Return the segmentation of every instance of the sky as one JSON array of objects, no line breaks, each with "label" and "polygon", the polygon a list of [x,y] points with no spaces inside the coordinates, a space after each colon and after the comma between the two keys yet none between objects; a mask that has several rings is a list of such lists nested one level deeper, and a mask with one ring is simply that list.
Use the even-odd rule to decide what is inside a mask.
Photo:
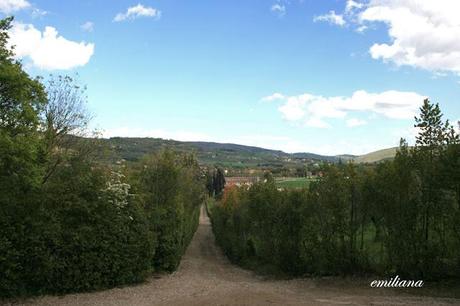
[{"label": "sky", "polygon": [[51,74],[78,75],[78,81],[87,86],[88,108],[94,117],[91,128],[101,131],[103,136],[157,137],[180,140],[227,142],[258,146],[290,152],[310,152],[322,154],[361,154],[398,145],[402,136],[412,144],[415,136],[414,117],[425,97],[439,104],[446,118],[454,122],[460,119],[460,22],[458,16],[460,0],[232,0],[134,0],[0,0],[0,18],[13,15],[15,19],[10,35],[17,57],[30,75],[46,77]]}]

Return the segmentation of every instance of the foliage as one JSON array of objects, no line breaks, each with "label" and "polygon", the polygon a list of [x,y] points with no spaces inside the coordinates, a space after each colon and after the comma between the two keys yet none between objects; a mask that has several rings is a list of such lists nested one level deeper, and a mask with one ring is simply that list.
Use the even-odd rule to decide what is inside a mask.
[{"label": "foliage", "polygon": [[277,178],[276,180],[276,184],[278,188],[295,189],[308,188],[308,187],[311,182],[317,180],[303,177],[288,177],[286,178]]},{"label": "foliage", "polygon": [[0,281],[0,297],[9,297],[48,293],[60,293],[93,290],[142,281],[152,271],[161,269],[171,271],[175,269],[197,226],[204,185],[197,162],[193,156],[166,152],[146,159],[144,163],[127,168],[98,163],[101,144],[99,140],[82,140],[74,136],[86,130],[88,119],[83,107],[84,91],[69,77],[57,77],[50,82],[45,90],[39,79],[31,79],[13,58],[13,50],[7,48],[8,31],[13,18],[0,20]]},{"label": "foliage", "polygon": [[[104,139],[105,144],[110,148],[111,156],[106,160],[112,162],[122,159],[132,162],[139,162],[145,154],[157,153],[166,148],[183,153],[194,152],[200,164],[207,167],[212,173],[215,168],[220,168],[228,170],[227,176],[244,176],[261,175],[267,169],[277,176],[304,176],[306,173],[297,173],[297,167],[307,168],[311,173],[315,171],[315,164],[338,162],[340,158],[336,156],[327,156],[308,153],[298,153],[292,154],[279,151],[233,144],[226,144],[207,142],[183,142],[179,141],[155,138],[140,138],[115,137],[108,139]],[[394,153],[388,157],[394,158]]]},{"label": "foliage", "polygon": [[218,168],[206,173],[206,187],[209,196],[213,196],[219,198],[221,197],[225,186],[225,180],[224,171],[220,168]]},{"label": "foliage", "polygon": [[396,274],[428,280],[458,277],[460,269],[460,237],[459,233],[460,199],[460,147],[457,136],[448,122],[442,122],[442,114],[438,107],[426,100],[416,121],[420,131],[416,147],[411,149],[403,139],[395,159],[371,166],[348,164],[329,165],[324,168],[324,177],[310,184],[308,189],[298,190],[277,190],[272,180],[254,185],[250,188],[233,188],[227,189],[220,203],[212,207],[212,222],[217,241],[232,261],[251,267],[271,266],[273,270],[293,275],[313,274],[324,275],[365,273]]},{"label": "foliage", "polygon": [[153,240],[142,208],[136,200],[128,197],[123,199],[123,205],[119,205],[114,199],[120,199],[120,194],[110,184],[106,170],[95,167],[78,156],[70,159],[68,164],[59,168],[49,182],[33,193],[28,193],[22,198],[17,197],[2,203],[1,224],[0,266],[4,272],[0,282],[2,296],[8,296],[54,292],[58,293],[106,288],[121,284],[141,281],[150,270]]},{"label": "foliage", "polygon": [[0,19],[0,191],[3,197],[15,196],[33,188],[39,182],[40,170],[36,165],[39,161],[41,148],[37,136],[37,127],[39,123],[39,113],[46,101],[44,89],[39,80],[30,78],[22,69],[21,64],[13,59],[13,52],[6,47],[8,38],[8,31],[13,18]]},{"label": "foliage", "polygon": [[180,154],[168,150],[146,157],[141,164],[141,169],[137,176],[137,188],[142,197],[146,210],[151,230],[157,236],[157,244],[152,266],[159,270],[172,271],[176,269],[185,250],[191,240],[198,225],[199,209],[204,199],[204,184],[199,167],[193,155]]}]

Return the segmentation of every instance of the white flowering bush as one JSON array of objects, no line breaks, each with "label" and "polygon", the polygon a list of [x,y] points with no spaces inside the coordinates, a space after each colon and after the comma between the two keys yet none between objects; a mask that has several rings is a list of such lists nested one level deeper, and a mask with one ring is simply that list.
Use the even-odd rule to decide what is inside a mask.
[{"label": "white flowering bush", "polygon": [[123,208],[127,206],[129,202],[129,198],[134,195],[129,193],[131,187],[128,183],[122,182],[125,177],[122,173],[112,171],[106,188],[102,190],[107,197],[109,202],[118,208]]}]

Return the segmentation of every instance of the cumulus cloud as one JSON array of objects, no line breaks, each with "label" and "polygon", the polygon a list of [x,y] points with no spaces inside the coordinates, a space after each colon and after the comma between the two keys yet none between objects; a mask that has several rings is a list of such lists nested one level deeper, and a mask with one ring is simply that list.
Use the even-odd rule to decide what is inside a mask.
[{"label": "cumulus cloud", "polygon": [[324,21],[341,26],[348,24],[356,25],[356,31],[360,33],[379,23],[387,27],[389,41],[375,42],[368,50],[373,59],[394,63],[398,66],[405,65],[436,72],[442,71],[460,74],[460,19],[457,14],[460,10],[460,1],[452,0],[426,0],[422,1],[406,0],[347,0],[343,16],[332,11],[325,15],[315,17],[314,21]]},{"label": "cumulus cloud", "polygon": [[90,59],[94,52],[94,43],[76,42],[69,40],[58,34],[57,30],[53,27],[47,26],[43,32],[42,32],[30,24],[15,23],[9,33],[10,37],[9,43],[15,47],[15,53],[17,58],[26,58],[30,60],[32,65],[41,69],[48,70],[53,70],[60,69],[64,70],[86,65]]},{"label": "cumulus cloud", "polygon": [[8,14],[24,9],[31,7],[31,5],[28,1],[24,0],[0,0],[0,12],[7,14]]},{"label": "cumulus cloud", "polygon": [[271,12],[272,12],[276,14],[281,17],[285,15],[286,13],[286,9],[285,5],[278,3],[274,4],[270,7]]},{"label": "cumulus cloud", "polygon": [[125,13],[120,13],[115,16],[114,19],[115,22],[119,22],[131,19],[136,19],[140,17],[160,18],[161,16],[161,11],[151,7],[146,7],[141,4],[131,7],[129,7]]},{"label": "cumulus cloud", "polygon": [[313,21],[316,22],[327,22],[331,24],[337,25],[342,27],[346,25],[346,22],[342,15],[338,14],[336,14],[334,10],[332,10],[328,13],[323,15],[317,16],[314,17]]},{"label": "cumulus cloud", "polygon": [[271,102],[284,99],[285,97],[285,96],[279,93],[275,93],[271,95],[263,98],[262,97],[261,101],[266,102]]},{"label": "cumulus cloud", "polygon": [[88,32],[92,32],[94,29],[94,23],[90,21],[86,21],[88,22],[83,23],[80,27],[83,31]]},{"label": "cumulus cloud", "polygon": [[347,0],[345,9],[345,13],[350,13],[355,10],[358,9],[360,9],[364,7],[364,4],[362,3],[357,2],[353,0]]},{"label": "cumulus cloud", "polygon": [[394,62],[397,65],[407,65],[434,71],[452,71],[460,74],[460,19],[457,14],[460,10],[460,1],[444,0],[429,0],[421,1],[399,0],[373,0],[365,10],[360,13],[360,20],[367,22],[382,22],[388,25],[388,33],[391,39],[391,43],[375,43],[370,49],[371,58]]},{"label": "cumulus cloud", "polygon": [[[412,119],[417,112],[425,97],[415,92],[406,92],[390,90],[379,93],[369,93],[363,90],[358,90],[353,93],[351,97],[344,97],[340,96],[332,97],[325,97],[307,93],[296,96],[286,96],[278,93],[261,99],[271,101],[279,100],[281,104],[278,109],[284,119],[293,122],[299,122],[311,127],[324,128],[331,127],[326,119],[345,119],[349,113],[364,112],[379,115],[392,119]],[[350,119],[345,123],[350,127],[365,124],[366,122],[356,119]]]},{"label": "cumulus cloud", "polygon": [[368,28],[366,25],[362,25],[358,27],[357,27],[355,31],[359,33],[361,33],[365,32]]}]

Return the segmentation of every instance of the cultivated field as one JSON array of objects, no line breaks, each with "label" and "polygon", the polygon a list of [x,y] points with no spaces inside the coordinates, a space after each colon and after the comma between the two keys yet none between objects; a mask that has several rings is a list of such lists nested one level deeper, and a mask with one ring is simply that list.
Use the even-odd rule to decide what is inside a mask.
[{"label": "cultivated field", "polygon": [[311,182],[316,180],[317,179],[313,179],[301,177],[285,177],[281,178],[276,178],[276,184],[278,188],[293,189],[299,189],[308,187]]}]

